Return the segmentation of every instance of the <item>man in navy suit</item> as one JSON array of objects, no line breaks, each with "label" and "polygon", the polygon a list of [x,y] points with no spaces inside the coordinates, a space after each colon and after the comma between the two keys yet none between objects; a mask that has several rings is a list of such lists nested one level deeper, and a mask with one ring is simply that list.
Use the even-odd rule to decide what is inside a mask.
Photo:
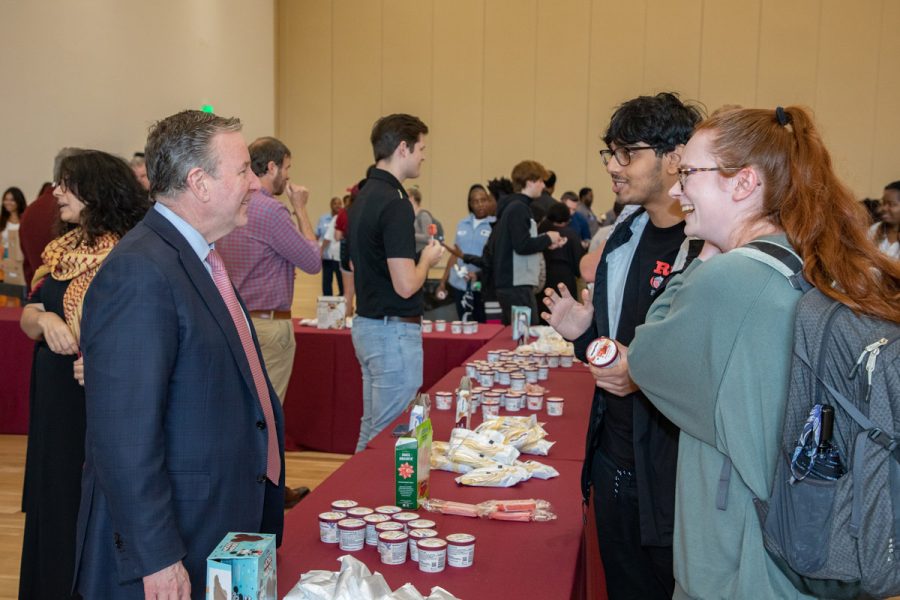
[{"label": "man in navy suit", "polygon": [[277,533],[282,533],[284,487],[282,410],[263,367],[254,330],[214,248],[214,242],[246,222],[247,204],[260,183],[250,168],[250,159],[239,121],[197,111],[183,111],[152,126],[145,151],[154,205],[144,220],[118,243],[93,281],[85,300],[82,333],[87,411],[86,457],[78,529],[75,588],[86,598],[201,598],[205,590],[205,557],[228,531]]}]

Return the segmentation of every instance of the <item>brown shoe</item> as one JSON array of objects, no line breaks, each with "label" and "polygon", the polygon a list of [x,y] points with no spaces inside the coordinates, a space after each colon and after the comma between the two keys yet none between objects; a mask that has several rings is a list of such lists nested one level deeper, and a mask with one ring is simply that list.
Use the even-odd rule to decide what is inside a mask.
[{"label": "brown shoe", "polygon": [[309,494],[310,490],[308,487],[291,488],[286,486],[285,488],[284,509],[289,510],[298,504],[305,496]]}]

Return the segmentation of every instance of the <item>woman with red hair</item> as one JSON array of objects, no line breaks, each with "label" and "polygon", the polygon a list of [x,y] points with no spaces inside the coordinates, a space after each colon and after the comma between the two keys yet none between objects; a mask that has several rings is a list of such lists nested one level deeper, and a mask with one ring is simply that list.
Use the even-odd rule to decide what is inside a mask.
[{"label": "woman with red hair", "polygon": [[[702,254],[682,273],[672,278],[637,331],[630,347],[622,349],[632,379],[663,414],[680,428],[674,542],[675,598],[804,598],[766,554],[753,498],[767,499],[780,452],[781,433],[789,384],[796,305],[802,296],[779,271],[737,250],[751,241],[766,241],[793,250],[802,260],[804,277],[822,293],[859,313],[900,323],[900,264],[879,253],[867,236],[866,215],[846,186],[837,179],[828,153],[808,111],[797,106],[773,110],[731,108],[719,111],[700,124],[683,151],[678,181],[670,191],[685,212],[685,234],[706,240]],[[724,463],[732,465],[730,479],[725,478],[727,503],[719,493]]]}]

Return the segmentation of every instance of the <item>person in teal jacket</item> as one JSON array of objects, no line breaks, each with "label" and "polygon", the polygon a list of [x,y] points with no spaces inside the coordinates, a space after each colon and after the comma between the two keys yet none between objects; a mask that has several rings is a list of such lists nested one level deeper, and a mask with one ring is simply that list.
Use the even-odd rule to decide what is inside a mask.
[{"label": "person in teal jacket", "polygon": [[700,125],[685,148],[671,196],[679,200],[686,217],[685,234],[706,240],[703,251],[685,271],[671,278],[628,348],[619,347],[631,378],[662,413],[680,428],[674,539],[675,598],[729,599],[756,598],[804,598],[766,554],[752,498],[768,499],[776,464],[789,383],[795,307],[800,295],[778,271],[741,253],[740,247],[753,240],[766,240],[794,250],[804,261],[804,277],[825,294],[863,313],[900,322],[900,268],[881,258],[866,236],[864,215],[850,191],[838,180],[808,111],[799,107],[771,110],[730,108],[716,113]]}]

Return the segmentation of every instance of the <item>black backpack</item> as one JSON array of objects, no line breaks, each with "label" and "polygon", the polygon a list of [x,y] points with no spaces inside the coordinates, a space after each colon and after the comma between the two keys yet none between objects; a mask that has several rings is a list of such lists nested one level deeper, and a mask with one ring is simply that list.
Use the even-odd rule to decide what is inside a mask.
[{"label": "black backpack", "polygon": [[[900,594],[900,393],[900,325],[856,313],[812,287],[802,277],[802,261],[791,249],[767,241],[755,241],[735,251],[769,265],[787,277],[795,288],[805,292],[797,306],[790,385],[783,426],[781,452],[768,501],[754,500],[762,527],[765,546],[771,557],[800,592],[826,598],[884,597]],[[831,447],[841,465],[834,478],[819,478],[810,474],[813,468],[798,468],[798,459],[821,451],[798,442],[806,429],[809,436],[814,413],[828,404],[834,413]],[[722,467],[726,498],[730,462]]]}]

